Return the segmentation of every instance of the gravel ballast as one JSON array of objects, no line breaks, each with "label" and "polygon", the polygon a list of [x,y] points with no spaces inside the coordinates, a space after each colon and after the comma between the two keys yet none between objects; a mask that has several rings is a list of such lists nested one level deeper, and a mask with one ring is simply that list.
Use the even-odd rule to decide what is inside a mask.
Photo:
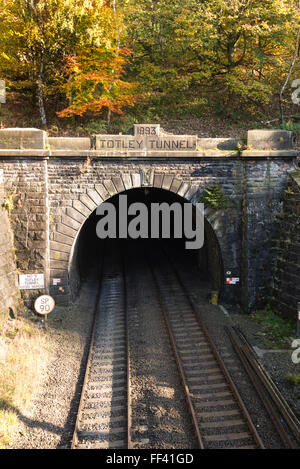
[{"label": "gravel ballast", "polygon": [[[133,439],[136,448],[182,448],[187,449],[196,447],[190,420],[175,361],[172,357],[168,336],[161,316],[150,272],[137,260],[130,266],[128,274],[128,302],[130,310],[130,326],[132,389],[132,402],[134,417],[132,421]],[[83,284],[79,299],[70,307],[57,307],[48,319],[47,348],[49,352],[48,365],[41,381],[41,385],[33,397],[33,406],[20,416],[21,423],[16,436],[10,446],[17,449],[46,449],[69,448],[74,428],[82,383],[97,292],[96,282]],[[294,372],[296,368],[291,359],[291,351],[276,351],[266,350],[263,346],[262,326],[252,321],[247,315],[239,314],[232,310],[209,304],[208,299],[210,288],[208,283],[200,282],[196,269],[189,263],[178,260],[182,279],[198,306],[198,311],[230,373],[238,389],[257,430],[266,448],[275,449],[284,448],[270,419],[231,345],[229,339],[224,330],[224,326],[238,325],[245,334],[250,343],[262,351],[261,360],[282,393],[299,417],[300,413],[300,400],[296,398],[296,389],[285,378],[288,371]],[[148,285],[147,291],[143,290],[144,285]]]},{"label": "gravel ballast", "polygon": [[48,364],[41,380],[41,385],[33,398],[31,407],[20,416],[21,423],[17,433],[10,446],[16,449],[46,449],[69,448],[73,433],[80,394],[78,389],[79,379],[83,377],[86,357],[97,292],[97,287],[93,284],[85,284],[82,288],[81,295],[73,305],[68,307],[57,306],[48,318],[47,335],[47,350],[49,351]]}]

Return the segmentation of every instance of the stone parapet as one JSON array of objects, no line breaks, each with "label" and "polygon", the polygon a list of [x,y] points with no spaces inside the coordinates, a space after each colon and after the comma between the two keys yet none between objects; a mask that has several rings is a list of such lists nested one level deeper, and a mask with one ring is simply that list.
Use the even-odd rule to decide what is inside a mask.
[{"label": "stone parapet", "polygon": [[291,159],[299,157],[299,150],[243,150],[245,151],[212,149],[189,151],[143,151],[139,150],[121,151],[123,150],[115,151],[61,149],[37,150],[0,149],[0,157],[23,158],[30,158],[34,159],[45,158],[61,158],[66,159],[70,158],[79,159],[88,157],[92,159],[100,158],[111,159],[117,158],[120,159],[140,159],[144,158],[149,159],[175,159],[182,158],[186,159],[201,158],[220,158],[229,159],[234,158],[238,159],[242,158],[246,159],[251,158],[260,159],[279,159],[284,158]]},{"label": "stone parapet", "polygon": [[0,149],[45,149],[46,141],[46,132],[42,130],[30,128],[9,128],[5,129],[0,129]]},{"label": "stone parapet", "polygon": [[249,130],[247,136],[247,145],[249,149],[274,150],[278,150],[293,149],[293,131],[277,130],[258,130]]},{"label": "stone parapet", "polygon": [[87,137],[88,138],[72,137],[47,137],[47,147],[51,150],[59,150],[63,149],[68,150],[73,150],[77,151],[82,150],[90,150],[91,148],[91,139]]}]

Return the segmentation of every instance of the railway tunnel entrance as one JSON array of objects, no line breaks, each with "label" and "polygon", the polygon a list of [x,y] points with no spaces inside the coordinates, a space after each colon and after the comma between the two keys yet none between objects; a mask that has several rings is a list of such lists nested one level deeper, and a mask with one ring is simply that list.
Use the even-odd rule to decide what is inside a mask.
[{"label": "railway tunnel entrance", "polygon": [[[183,225],[184,221],[183,216],[179,221],[178,212],[170,210],[170,232],[167,236],[162,222],[159,227],[152,230],[154,222],[151,218],[151,204],[168,204],[169,207],[175,204],[180,207],[187,203],[186,199],[167,190],[147,187],[131,189],[116,195],[107,200],[115,209],[116,219],[112,226],[115,230],[113,238],[100,239],[97,234],[97,226],[101,218],[95,209],[83,224],[74,244],[69,269],[69,277],[72,294],[74,298],[80,290],[80,285],[94,276],[100,276],[100,266],[104,255],[118,250],[129,253],[133,257],[138,256],[147,251],[147,255],[157,262],[163,262],[164,255],[169,256],[176,264],[178,268],[187,271],[199,285],[199,294],[207,296],[212,291],[216,291],[222,296],[224,281],[223,265],[221,251],[217,237],[208,220],[204,217],[204,242],[202,247],[195,249],[187,249],[188,240]],[[127,228],[133,221],[137,234],[141,233],[146,237],[133,239],[129,237],[121,239],[119,235],[120,213],[120,195],[126,196],[127,207],[140,203],[148,209],[148,233],[144,232],[138,221],[134,222],[135,216],[129,214],[126,220]],[[196,207],[189,201],[193,222],[194,231],[196,226],[195,215]],[[181,222],[182,237],[178,237],[178,229]],[[145,236],[150,235],[155,232],[156,239]]]}]

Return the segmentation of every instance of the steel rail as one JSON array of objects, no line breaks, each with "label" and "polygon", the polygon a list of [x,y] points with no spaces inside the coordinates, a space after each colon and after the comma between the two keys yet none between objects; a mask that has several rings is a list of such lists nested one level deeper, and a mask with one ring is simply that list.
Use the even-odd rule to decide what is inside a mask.
[{"label": "steel rail", "polygon": [[191,399],[191,395],[184,371],[183,367],[182,362],[178,353],[176,343],[166,311],[165,303],[160,293],[158,281],[154,271],[150,262],[147,255],[146,257],[148,261],[149,267],[152,274],[157,291],[158,295],[158,299],[163,315],[164,319],[167,329],[171,344],[178,368],[180,376],[185,392],[186,399],[192,419],[197,441],[200,449],[204,449],[204,445],[197,419],[195,409]]},{"label": "steel rail", "polygon": [[251,365],[245,353],[245,349],[241,348],[233,335],[231,330],[225,325],[225,329],[229,337],[233,347],[245,369],[250,379],[261,399],[263,404],[267,411],[285,447],[289,449],[293,449],[294,447],[293,443],[292,443],[274,409],[264,388],[259,380],[257,375]]},{"label": "steel rail", "polygon": [[[78,434],[80,430],[79,429],[80,418],[84,403],[84,393],[88,384],[93,352],[95,340],[95,336],[97,327],[97,309],[101,296],[103,285],[103,277],[104,253],[102,259],[100,284],[94,309],[94,316],[91,335],[88,356],[86,361],[86,365],[84,379],[82,386],[79,406],[78,407],[75,426],[72,439],[71,449],[76,449],[76,447],[79,442]],[[126,358],[127,362],[126,366],[127,380],[127,449],[132,449],[131,434],[131,415],[130,382],[130,367],[129,344],[128,319],[126,285],[124,263],[122,263],[122,268],[124,288],[124,303],[125,313],[126,335],[126,351],[127,356]]]},{"label": "steel rail", "polygon": [[244,344],[249,353],[248,356],[248,360],[251,361],[251,364],[254,369],[273,399],[286,422],[293,434],[297,441],[300,442],[300,424],[299,420],[293,411],[264,367],[259,361],[256,357],[254,352],[246,337],[241,330],[237,327],[233,327],[233,329]]},{"label": "steel rail", "polygon": [[131,373],[130,350],[129,326],[128,307],[128,301],[126,276],[127,274],[126,267],[126,263],[124,250],[122,250],[122,265],[124,284],[124,306],[126,318],[125,320],[126,324],[126,337],[127,359],[127,449],[132,449],[132,443],[131,436],[132,432],[131,401],[131,379],[130,381]]},{"label": "steel rail", "polygon": [[80,416],[83,407],[84,401],[84,391],[86,387],[88,380],[90,367],[91,363],[93,348],[95,338],[95,334],[97,319],[97,309],[99,302],[100,297],[102,288],[102,283],[104,260],[104,255],[102,255],[101,269],[100,276],[100,283],[97,294],[94,309],[94,316],[92,325],[91,336],[88,355],[86,362],[84,380],[82,386],[79,405],[77,410],[77,414],[71,445],[71,449],[75,449],[75,447],[78,443],[78,436]]},{"label": "steel rail", "polygon": [[173,262],[169,257],[167,253],[164,251],[165,256],[168,260],[176,276],[181,287],[184,292],[186,297],[190,304],[197,321],[205,336],[218,363],[229,386],[232,392],[241,411],[244,416],[250,431],[253,436],[258,447],[258,449],[264,449],[263,443],[255,427],[242,399],[238,390],[229,374],[224,362],[221,357],[217,350],[215,345],[210,336],[206,327],[200,318],[194,301],[191,297],[180,276],[176,267]]}]

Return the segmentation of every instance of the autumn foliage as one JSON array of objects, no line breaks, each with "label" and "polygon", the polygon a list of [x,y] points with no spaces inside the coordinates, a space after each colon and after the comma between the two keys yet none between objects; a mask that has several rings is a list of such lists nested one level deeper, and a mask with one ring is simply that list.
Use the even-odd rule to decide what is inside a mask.
[{"label": "autumn foliage", "polygon": [[[178,116],[187,109],[200,113],[202,105],[217,112],[244,110],[255,116],[264,110],[264,106],[277,99],[288,74],[293,57],[297,58],[288,82],[300,77],[299,52],[296,39],[299,35],[299,0],[86,0],[0,0],[0,76],[12,90],[20,90],[39,106],[42,124],[47,125],[46,113],[55,100],[55,109],[59,117],[98,115],[105,119],[111,115],[126,112],[143,97],[147,96],[146,108],[154,115],[161,115],[164,109],[170,114]],[[290,89],[287,83],[283,99],[287,99]]]},{"label": "autumn foliage", "polygon": [[130,50],[126,48],[118,49],[118,53],[97,48],[82,51],[78,56],[67,56],[65,70],[66,81],[61,87],[72,104],[57,114],[61,117],[69,117],[73,115],[79,115],[81,116],[87,112],[98,113],[104,108],[106,108],[117,114],[122,114],[124,107],[133,106],[139,97],[136,93],[137,84],[128,82],[122,79],[125,73],[124,67],[128,61],[131,54]]}]

